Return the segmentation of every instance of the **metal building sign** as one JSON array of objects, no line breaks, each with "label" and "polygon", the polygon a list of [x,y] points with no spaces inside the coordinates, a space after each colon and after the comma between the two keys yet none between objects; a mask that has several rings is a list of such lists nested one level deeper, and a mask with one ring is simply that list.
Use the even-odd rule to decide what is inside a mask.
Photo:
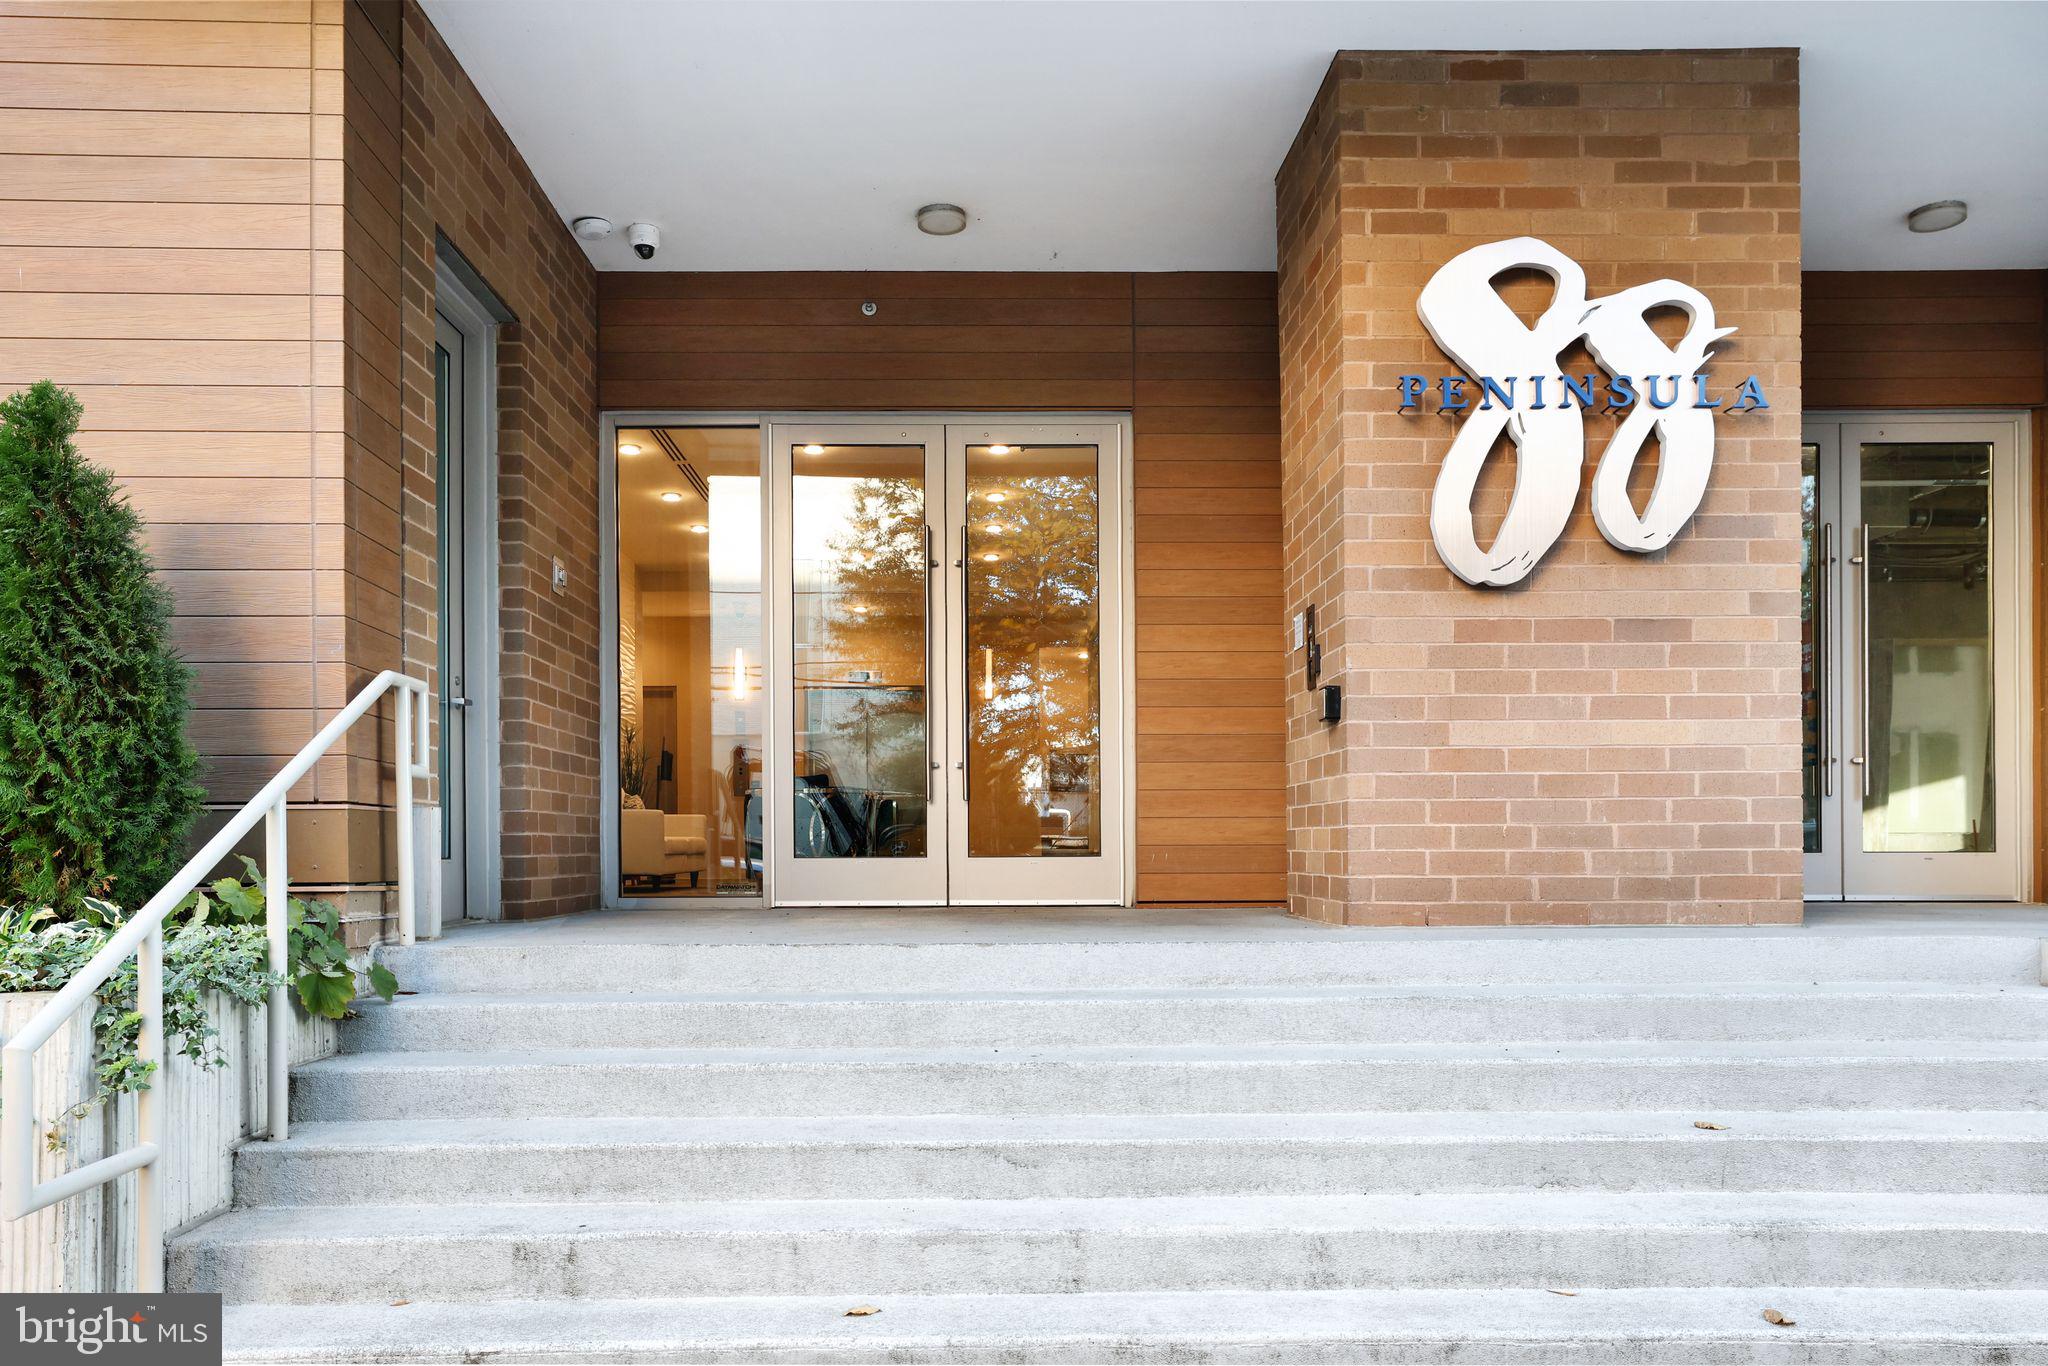
[{"label": "metal building sign", "polygon": [[[1584,270],[1545,241],[1525,237],[1481,246],[1459,254],[1438,270],[1421,293],[1417,310],[1427,331],[1464,375],[1402,375],[1398,380],[1402,411],[1422,410],[1425,392],[1434,392],[1436,411],[1463,419],[1433,488],[1430,524],[1438,554],[1456,575],[1475,586],[1506,586],[1522,580],[1562,534],[1575,505],[1585,456],[1584,411],[1625,414],[1593,473],[1591,508],[1601,535],[1618,549],[1645,554],[1667,546],[1699,508],[1712,467],[1716,416],[1769,408],[1762,386],[1754,374],[1725,396],[1711,393],[1703,370],[1711,345],[1736,329],[1716,327],[1711,304],[1697,289],[1662,279],[1599,298],[1587,298]],[[1491,547],[1478,546],[1470,502],[1485,461],[1504,431],[1516,447],[1516,480],[1510,506]],[[1555,297],[1533,326],[1525,325],[1491,284],[1496,275],[1519,268],[1542,271],[1556,282]],[[1660,449],[1658,480],[1640,516],[1627,495],[1629,475],[1652,436]],[[1674,346],[1661,341],[1647,315],[1668,306],[1687,314],[1685,333]],[[1564,375],[1557,357],[1582,339],[1605,374]]]}]

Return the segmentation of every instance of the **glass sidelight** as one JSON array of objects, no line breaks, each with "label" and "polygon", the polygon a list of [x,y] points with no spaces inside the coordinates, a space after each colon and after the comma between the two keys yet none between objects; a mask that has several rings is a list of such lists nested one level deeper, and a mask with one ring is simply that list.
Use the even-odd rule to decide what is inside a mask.
[{"label": "glass sidelight", "polygon": [[2016,784],[2019,603],[2017,429],[2009,422],[1900,418],[1881,423],[1810,423],[1811,489],[1803,596],[1808,629],[1806,839],[1809,896],[2006,898],[2018,895]]},{"label": "glass sidelight", "polygon": [[777,481],[773,595],[782,608],[771,660],[781,724],[770,788],[772,894],[778,904],[1117,903],[1123,899],[1119,694],[1122,620],[1116,594],[1120,428],[1096,424],[969,428],[879,423],[773,427],[770,442]]},{"label": "glass sidelight", "polygon": [[760,430],[752,426],[620,426],[616,432],[614,504],[618,539],[614,567],[617,695],[615,895],[631,899],[758,896],[762,880],[764,722]]}]

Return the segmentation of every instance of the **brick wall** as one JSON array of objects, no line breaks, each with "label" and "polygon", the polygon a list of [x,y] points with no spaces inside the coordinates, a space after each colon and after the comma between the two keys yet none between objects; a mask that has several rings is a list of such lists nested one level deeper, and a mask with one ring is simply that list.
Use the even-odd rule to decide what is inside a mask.
[{"label": "brick wall", "polygon": [[[363,564],[362,609],[351,621],[352,661],[366,672],[398,663],[432,677],[437,653],[435,528],[434,283],[437,238],[446,239],[514,316],[498,336],[498,535],[503,910],[512,919],[588,908],[598,903],[598,566],[595,361],[596,275],[484,101],[418,4],[351,0],[346,12],[349,450],[353,544]],[[570,573],[567,593],[551,591],[551,561],[559,556]]]},{"label": "brick wall", "polygon": [[[1782,51],[1707,53],[1340,54],[1279,176],[1284,491],[1290,608],[1317,601],[1327,646],[1326,679],[1345,686],[1346,720],[1324,728],[1300,688],[1289,690],[1290,906],[1302,916],[1355,923],[1740,923],[1799,917],[1798,618],[1799,247],[1796,56]],[[1613,549],[1599,536],[1581,496],[1566,534],[1527,580],[1509,591],[1468,588],[1439,562],[1427,531],[1430,492],[1453,429],[1449,418],[1397,412],[1396,375],[1452,371],[1416,318],[1416,296],[1437,266],[1469,246],[1526,234],[1543,238],[1584,264],[1593,295],[1667,276],[1698,287],[1737,331],[1708,369],[1718,388],[1755,372],[1769,389],[1770,412],[1721,420],[1713,481],[1695,522],[1665,551],[1641,557]],[[1495,457],[1473,503],[1483,545],[1506,507],[1514,462]],[[1548,295],[1547,283],[1513,280],[1505,292],[1528,317]],[[1609,428],[1589,420],[1587,450],[1596,457]],[[1640,506],[1652,469],[1632,481]]]}]

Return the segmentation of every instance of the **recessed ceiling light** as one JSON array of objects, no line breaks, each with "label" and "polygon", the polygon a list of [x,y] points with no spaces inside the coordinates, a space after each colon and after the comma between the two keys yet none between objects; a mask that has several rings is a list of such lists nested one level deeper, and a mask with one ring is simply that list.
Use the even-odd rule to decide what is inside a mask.
[{"label": "recessed ceiling light", "polygon": [[1090,651],[1083,649],[1078,652],[1078,659],[1085,661],[1090,658]]},{"label": "recessed ceiling light", "polygon": [[999,491],[987,493],[986,498],[989,503],[1000,505],[1006,500],[1007,495]]},{"label": "recessed ceiling light", "polygon": [[1004,527],[998,523],[988,523],[985,528],[988,533],[1000,535],[1004,532]]},{"label": "recessed ceiling light", "polygon": [[870,611],[869,607],[865,604],[854,604],[851,609],[855,614],[865,615]]},{"label": "recessed ceiling light", "polygon": [[708,533],[708,526],[701,523],[691,524],[688,529],[692,534],[703,535]]},{"label": "recessed ceiling light", "polygon": [[642,448],[637,444],[629,442],[621,443],[617,448],[619,455],[632,456],[639,454]]},{"label": "recessed ceiling light", "polygon": [[1011,453],[1013,448],[1008,445],[999,443],[990,445],[987,449],[989,454],[996,456],[1003,456]]},{"label": "recessed ceiling light", "polygon": [[802,446],[802,453],[808,456],[816,456],[824,453],[824,446],[813,443]]},{"label": "recessed ceiling light", "polygon": [[1906,219],[1908,229],[1916,233],[1929,233],[1943,231],[1959,225],[1966,220],[1968,213],[1967,203],[1960,200],[1945,200],[1925,204],[1910,211]]},{"label": "recessed ceiling light", "polygon": [[999,560],[999,555],[993,551],[983,554],[982,559],[986,562],[995,562]]},{"label": "recessed ceiling light", "polygon": [[661,500],[666,503],[678,503],[683,500],[683,496],[680,492],[674,491],[664,491],[659,496]]},{"label": "recessed ceiling light", "polygon": [[927,235],[946,236],[958,234],[968,225],[968,217],[964,209],[949,203],[930,203],[916,210],[915,218],[918,228]]}]

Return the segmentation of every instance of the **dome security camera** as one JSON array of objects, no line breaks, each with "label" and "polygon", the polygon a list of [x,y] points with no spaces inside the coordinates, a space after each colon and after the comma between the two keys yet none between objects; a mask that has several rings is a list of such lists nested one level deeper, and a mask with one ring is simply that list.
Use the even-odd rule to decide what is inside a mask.
[{"label": "dome security camera", "polygon": [[649,260],[653,258],[659,246],[660,234],[657,226],[642,222],[629,225],[627,232],[627,240],[641,260]]}]

